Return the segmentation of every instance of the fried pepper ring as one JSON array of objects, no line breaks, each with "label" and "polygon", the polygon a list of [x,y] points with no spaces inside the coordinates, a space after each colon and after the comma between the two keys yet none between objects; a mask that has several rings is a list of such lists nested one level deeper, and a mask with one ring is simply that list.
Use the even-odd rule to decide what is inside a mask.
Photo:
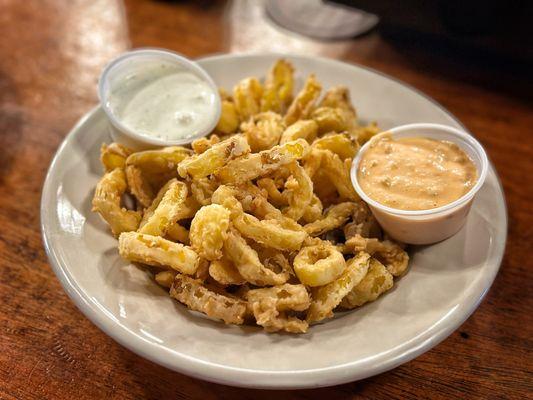
[{"label": "fried pepper ring", "polygon": [[309,307],[310,303],[309,295],[304,285],[283,284],[275,287],[249,290],[245,295],[248,302],[248,307],[250,311],[254,316],[258,325],[263,326],[267,332],[274,332],[282,330],[292,333],[302,333],[307,331],[308,327],[307,322],[294,317],[287,316],[285,311],[304,311]]},{"label": "fried pepper ring", "polygon": [[408,266],[409,256],[408,254],[399,244],[389,240],[380,241],[374,238],[365,238],[357,234],[346,241],[345,246],[350,252],[365,251],[367,252],[384,264],[389,272],[394,276],[402,276],[406,271]]},{"label": "fried pepper ring", "polygon": [[164,236],[168,230],[179,218],[182,205],[187,197],[187,186],[182,182],[173,179],[159,192],[157,197],[146,213],[147,217],[139,230],[140,233],[156,236]]},{"label": "fried pepper ring", "polygon": [[138,228],[141,218],[141,214],[136,211],[127,210],[121,206],[121,198],[127,187],[125,174],[122,169],[117,168],[112,171],[105,174],[97,184],[94,196],[92,202],[92,210],[98,212],[109,225],[112,231],[113,235],[117,236],[123,232],[134,231]]},{"label": "fried pepper ring", "polygon": [[220,294],[210,290],[204,286],[202,281],[181,274],[177,274],[170,290],[170,295],[180,302],[186,305],[190,309],[204,313],[210,317],[222,320],[227,324],[243,324],[246,313],[246,302],[226,295]]},{"label": "fried pepper ring", "polygon": [[221,182],[225,184],[241,184],[259,177],[264,176],[293,161],[303,158],[308,154],[310,147],[308,143],[302,139],[298,140],[274,147],[269,150],[265,150],[258,153],[249,154],[243,157],[230,161],[216,172],[216,175]]},{"label": "fried pepper ring", "polygon": [[371,258],[369,264],[368,272],[360,282],[345,296],[340,304],[341,307],[348,309],[354,308],[375,300],[382,294],[393,287],[393,278],[384,265],[374,258]]},{"label": "fried pepper ring", "polygon": [[327,284],[335,280],[342,274],[346,267],[346,263],[342,254],[335,246],[326,241],[322,241],[319,245],[308,246],[301,249],[294,259],[293,264],[294,271],[301,282],[311,287],[322,286]]},{"label": "fried pepper ring", "polygon": [[250,149],[245,137],[241,135],[235,135],[230,138],[215,144],[204,152],[200,154],[193,155],[181,162],[178,167],[179,175],[185,178],[190,177],[196,179],[202,178],[212,174],[218,169],[226,164],[228,160],[248,153]]},{"label": "fried pepper ring", "polygon": [[310,236],[318,236],[324,233],[343,226],[353,213],[357,206],[355,203],[349,202],[343,202],[330,207],[326,212],[324,217],[311,223],[305,225],[304,229]]},{"label": "fried pepper ring", "polygon": [[222,250],[223,244],[227,237],[227,233],[230,223],[230,211],[221,205],[217,204],[212,204],[203,207],[197,212],[191,223],[190,232],[190,239],[192,248],[202,257],[208,260],[216,260],[222,257]]},{"label": "fried pepper ring", "polygon": [[291,223],[285,223],[282,221],[289,221],[288,217],[281,221],[277,219],[266,219],[260,220],[254,216],[243,212],[242,206],[235,196],[236,190],[225,186],[220,186],[215,192],[213,196],[213,202],[221,204],[228,209],[231,214],[232,223],[235,227],[242,235],[268,247],[275,248],[281,250],[298,250],[307,236],[307,234],[298,224],[291,220]]},{"label": "fried pepper ring", "polygon": [[190,248],[181,244],[170,241],[158,236],[154,236],[135,232],[123,232],[119,237],[119,253],[124,259],[149,265],[159,267],[169,267],[179,272],[186,274],[194,274],[199,265],[199,256]]},{"label": "fried pepper ring", "polygon": [[367,273],[369,266],[370,255],[361,251],[358,255],[348,261],[345,270],[339,278],[326,285],[319,288],[311,295],[313,299],[309,308],[306,320],[312,322],[319,321],[333,316],[333,309],[337,307],[345,297],[351,292],[353,288],[361,282]]},{"label": "fried pepper ring", "polygon": [[277,274],[263,265],[260,260],[256,251],[249,246],[236,230],[230,229],[228,233],[228,237],[224,243],[224,249],[228,257],[234,264],[238,270],[241,276],[249,282],[257,286],[274,285],[284,284],[289,278],[289,274],[285,271]]}]

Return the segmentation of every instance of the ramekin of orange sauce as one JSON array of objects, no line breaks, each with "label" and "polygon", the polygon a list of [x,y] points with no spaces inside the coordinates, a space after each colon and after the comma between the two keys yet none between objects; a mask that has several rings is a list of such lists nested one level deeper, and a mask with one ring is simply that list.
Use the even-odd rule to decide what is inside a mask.
[{"label": "ramekin of orange sauce", "polygon": [[443,240],[455,234],[464,224],[475,195],[484,183],[488,167],[488,159],[482,146],[470,135],[452,127],[436,124],[422,123],[401,126],[379,134],[362,147],[352,163],[351,178],[355,189],[361,198],[368,204],[377,220],[388,234],[395,239],[410,244],[429,244]]}]

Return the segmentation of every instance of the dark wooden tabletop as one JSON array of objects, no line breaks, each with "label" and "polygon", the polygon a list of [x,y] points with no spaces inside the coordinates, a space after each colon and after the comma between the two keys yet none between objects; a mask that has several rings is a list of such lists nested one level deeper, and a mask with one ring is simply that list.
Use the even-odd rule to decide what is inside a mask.
[{"label": "dark wooden tabletop", "polygon": [[[289,33],[266,19],[261,2],[238,0],[232,2],[129,0],[45,0],[33,1],[5,0],[0,3],[0,317],[0,399],[195,399],[266,399],[275,396],[280,399],[401,398],[527,398],[533,394],[532,341],[533,337],[531,259],[532,234],[533,112],[530,81],[508,70],[494,70],[480,62],[460,61],[448,55],[386,40],[375,32],[358,39],[333,42],[320,42]],[[484,144],[503,182],[509,213],[509,232],[507,249],[499,275],[478,310],[456,332],[432,350],[395,370],[358,382],[316,390],[273,392],[240,389],[202,382],[171,371],[146,360],[121,347],[83,316],[68,298],[48,265],[39,230],[39,204],[43,179],[54,152],[75,122],[97,102],[95,87],[100,70],[109,59],[131,47],[162,46],[195,57],[211,53],[273,51],[326,56],[370,66],[405,81],[433,97],[458,117]]]}]

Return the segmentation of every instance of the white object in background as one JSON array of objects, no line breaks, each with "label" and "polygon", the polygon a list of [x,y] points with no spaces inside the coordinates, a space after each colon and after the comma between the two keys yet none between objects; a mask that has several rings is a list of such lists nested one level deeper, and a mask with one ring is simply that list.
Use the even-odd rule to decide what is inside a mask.
[{"label": "white object in background", "polygon": [[186,144],[211,132],[218,122],[221,110],[221,103],[217,88],[210,76],[196,63],[173,52],[157,49],[138,49],[121,55],[109,63],[101,74],[98,90],[101,105],[110,121],[111,135],[115,141],[137,149],[158,146],[165,146]]},{"label": "white object in background", "polygon": [[268,15],[279,25],[289,30],[308,36],[321,39],[338,39],[349,38],[364,34],[370,30],[378,23],[379,19],[376,15],[342,5],[336,4],[326,3],[320,0],[267,0],[265,5]]},{"label": "white object in background", "polygon": [[352,162],[351,173],[352,184],[360,197],[368,204],[374,215],[384,230],[393,238],[406,244],[429,244],[438,242],[448,238],[458,232],[465,223],[475,195],[484,184],[488,168],[488,161],[486,153],[480,143],[467,133],[450,126],[430,123],[415,123],[386,130],[393,138],[416,137],[423,137],[431,139],[449,141],[459,146],[469,157],[473,161],[478,173],[477,181],[469,191],[457,200],[440,207],[424,210],[403,210],[391,208],[380,203],[368,196],[360,186],[357,177],[359,162],[372,141],[367,142],[360,150]]}]

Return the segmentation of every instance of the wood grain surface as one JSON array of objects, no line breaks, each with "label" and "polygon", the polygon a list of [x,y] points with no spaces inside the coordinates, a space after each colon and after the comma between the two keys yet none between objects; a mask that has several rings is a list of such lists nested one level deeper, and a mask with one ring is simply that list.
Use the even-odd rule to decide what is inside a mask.
[{"label": "wood grain surface", "polygon": [[[533,294],[531,253],[533,224],[531,201],[533,180],[533,116],[531,80],[510,70],[462,60],[446,54],[384,39],[376,32],[357,39],[334,42],[319,42],[287,32],[266,19],[261,1],[237,1],[61,0],[1,0],[0,5],[0,323],[0,399],[264,399],[419,398],[517,399],[532,398]],[[166,47],[193,57],[219,52],[270,51],[322,55],[370,66],[405,81],[434,98],[458,117],[484,144],[503,182],[509,213],[509,233],[507,249],[499,275],[478,310],[454,334],[432,350],[395,370],[358,382],[317,390],[274,392],[238,389],[199,381],[158,366],[121,347],[85,318],[68,298],[50,268],[42,244],[39,226],[39,204],[43,179],[54,152],[75,122],[97,102],[95,87],[100,70],[109,59],[127,49],[142,46]]]}]

